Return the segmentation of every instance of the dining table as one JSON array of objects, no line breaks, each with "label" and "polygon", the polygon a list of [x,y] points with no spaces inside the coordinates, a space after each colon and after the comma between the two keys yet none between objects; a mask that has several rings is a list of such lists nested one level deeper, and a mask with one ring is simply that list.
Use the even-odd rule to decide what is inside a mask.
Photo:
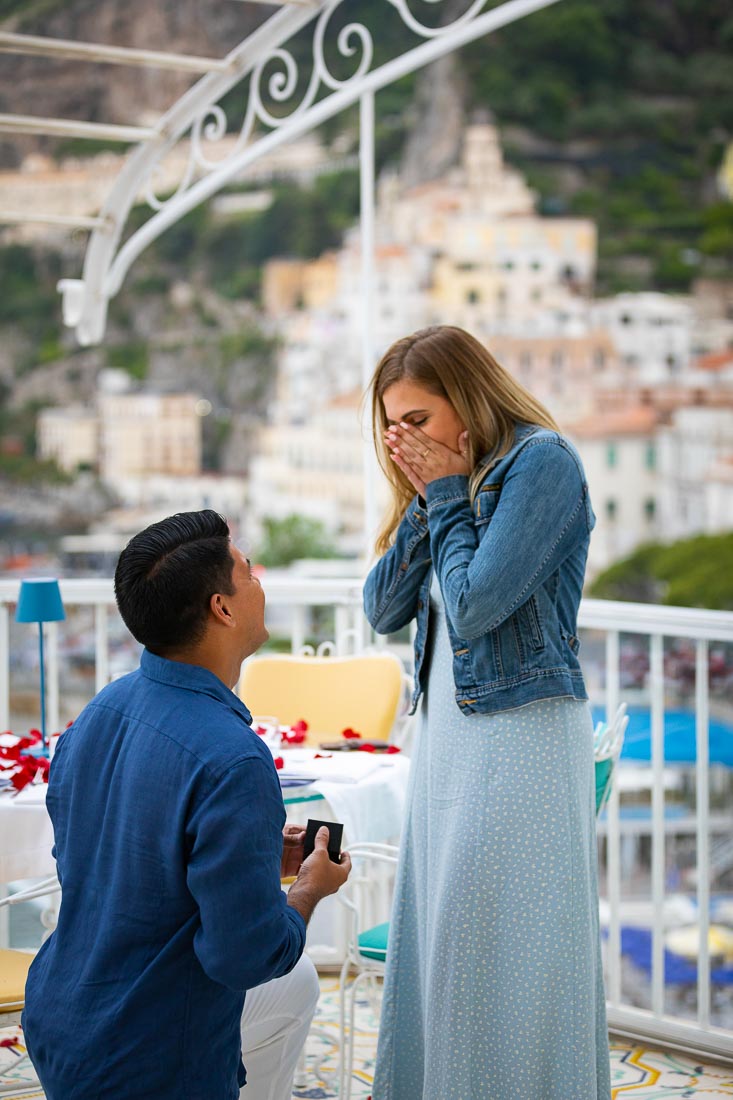
[{"label": "dining table", "polygon": [[[313,805],[313,816],[332,818],[344,823],[344,844],[367,841],[384,842],[398,839],[400,831],[410,763],[403,754],[348,752],[327,753],[314,748],[294,747],[277,751],[282,763],[279,773],[287,814],[292,820],[312,804],[323,803],[317,810]],[[55,872],[55,861],[52,856],[53,830],[45,805],[46,784],[33,782],[18,793],[0,792],[0,885],[19,880],[48,876]]]},{"label": "dining table", "polygon": [[[341,822],[344,826],[343,847],[366,841],[381,843],[398,841],[402,822],[410,762],[403,753],[348,751],[327,752],[316,747],[272,747],[289,822],[305,824],[308,817]],[[46,784],[34,783],[17,793],[0,792],[0,891],[5,892],[8,883],[53,875],[56,869],[52,854],[53,828],[45,804]],[[308,930],[307,945],[309,953],[317,965],[340,965],[344,955],[346,939],[345,910],[330,897],[320,905]],[[0,920],[0,945],[7,940],[7,920]]]}]

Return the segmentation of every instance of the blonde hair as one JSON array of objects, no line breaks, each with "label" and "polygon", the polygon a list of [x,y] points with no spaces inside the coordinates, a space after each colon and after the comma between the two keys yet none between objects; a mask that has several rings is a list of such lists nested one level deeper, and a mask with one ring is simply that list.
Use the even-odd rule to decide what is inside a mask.
[{"label": "blonde hair", "polygon": [[370,384],[374,441],[379,464],[391,484],[392,502],[376,540],[376,552],[381,555],[392,545],[396,530],[415,492],[414,487],[390,458],[384,439],[387,421],[383,403],[384,392],[393,384],[406,379],[449,401],[468,433],[468,457],[472,472],[469,485],[472,503],[480,486],[487,464],[501,457],[511,448],[517,423],[528,423],[559,431],[558,426],[546,408],[503,368],[477,339],[458,327],[444,325],[425,328],[395,342],[380,360]]}]

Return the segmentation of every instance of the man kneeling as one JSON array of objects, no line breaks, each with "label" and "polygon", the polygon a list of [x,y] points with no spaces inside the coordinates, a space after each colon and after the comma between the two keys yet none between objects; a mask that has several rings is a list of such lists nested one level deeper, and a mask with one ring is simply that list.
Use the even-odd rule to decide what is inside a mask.
[{"label": "man kneeling", "polygon": [[[304,829],[286,826],[282,796],[271,753],[251,729],[251,714],[233,692],[243,660],[266,640],[264,593],[246,558],[231,544],[227,522],[211,510],[171,516],[135,536],[118,559],[114,591],[124,624],[145,647],[138,670],[102,689],[60,739],[51,768],[47,805],[54,826],[55,855],[63,892],[57,928],[35,958],[28,977],[23,1024],[27,1045],[48,1100],[235,1100],[246,1079],[241,1053],[243,1044],[249,1071],[245,1100],[290,1100],[295,1065],[314,1011],[319,988],[311,961],[303,954],[306,925],[319,899],[336,892],[351,872],[347,853],[339,866],[328,859],[326,829],[317,836],[315,852],[301,864]],[[299,868],[297,878],[286,897],[279,881]]]}]

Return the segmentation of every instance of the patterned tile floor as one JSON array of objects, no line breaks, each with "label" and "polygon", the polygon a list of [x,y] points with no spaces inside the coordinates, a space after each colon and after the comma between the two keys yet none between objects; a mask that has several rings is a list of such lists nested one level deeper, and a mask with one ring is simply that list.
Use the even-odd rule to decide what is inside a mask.
[{"label": "patterned tile floor", "polygon": [[[617,1042],[611,1042],[612,1100],[712,1100],[726,1098],[733,1100],[733,1067],[724,1068],[705,1066],[685,1056],[661,1052]],[[322,977],[320,1002],[306,1048],[309,1081],[305,1089],[296,1089],[293,1096],[299,1100],[332,1100],[337,1094],[338,1010],[338,986],[336,980]],[[378,1018],[365,998],[357,1002],[357,1024],[356,1053],[352,1087],[352,1100],[366,1100],[371,1092],[378,1025]]]},{"label": "patterned tile floor", "polygon": [[[723,1068],[703,1065],[686,1057],[613,1042],[611,1046],[612,1100],[733,1100],[733,1067]],[[337,1096],[338,1008],[338,985],[334,978],[322,977],[320,1002],[306,1048],[308,1079],[307,1085],[294,1091],[294,1100],[331,1100]],[[22,1045],[4,1047],[2,1042],[23,1036],[17,1028],[0,1028],[0,1098],[11,1097],[15,1100],[42,1100],[43,1093],[33,1088],[34,1075],[27,1062],[21,1061]],[[378,1022],[378,1018],[368,1000],[358,1001],[356,1052],[352,1086],[352,1100],[365,1100],[371,1093]]]}]

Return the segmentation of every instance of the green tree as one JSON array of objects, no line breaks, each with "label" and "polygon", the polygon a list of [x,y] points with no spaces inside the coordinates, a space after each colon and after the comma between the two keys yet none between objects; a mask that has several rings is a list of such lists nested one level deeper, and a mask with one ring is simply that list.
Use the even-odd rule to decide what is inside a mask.
[{"label": "green tree", "polygon": [[145,343],[138,341],[132,341],[107,347],[107,361],[110,367],[124,370],[134,379],[142,381],[147,377],[149,366],[149,350]]},{"label": "green tree", "polygon": [[285,566],[295,561],[306,558],[333,558],[339,556],[330,536],[322,522],[294,513],[282,519],[267,517],[263,520],[264,538],[256,557],[263,565],[272,567]]},{"label": "green tree", "polygon": [[675,606],[688,606],[733,611],[733,531],[718,535],[700,535],[668,545],[653,543],[645,544],[624,560],[616,563],[597,577],[589,589],[589,594],[600,598],[638,602],[652,602]]},{"label": "green tree", "polygon": [[699,242],[701,250],[710,255],[726,257],[733,262],[733,202],[720,202],[710,206],[704,213],[703,219],[704,231]]}]

